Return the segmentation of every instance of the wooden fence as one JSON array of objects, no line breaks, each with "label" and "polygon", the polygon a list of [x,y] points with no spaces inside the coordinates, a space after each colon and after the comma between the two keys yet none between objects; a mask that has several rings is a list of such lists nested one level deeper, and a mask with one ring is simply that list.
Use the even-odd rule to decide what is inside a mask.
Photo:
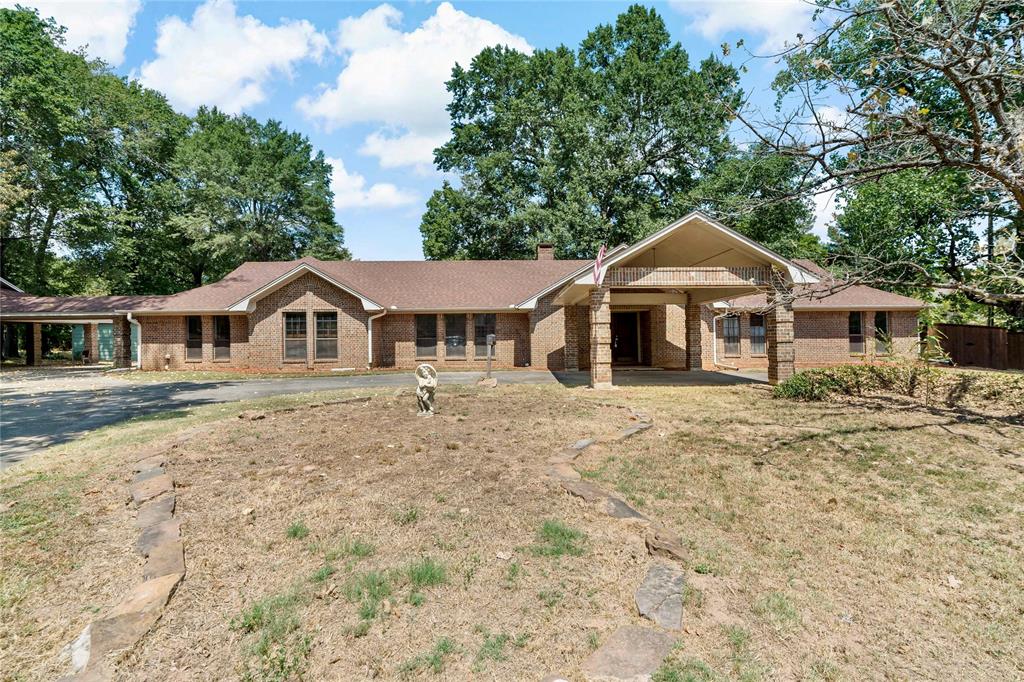
[{"label": "wooden fence", "polygon": [[1024,369],[1024,333],[1009,331],[1003,328],[977,325],[941,324],[935,326],[942,348],[956,365],[983,367],[997,369]]}]

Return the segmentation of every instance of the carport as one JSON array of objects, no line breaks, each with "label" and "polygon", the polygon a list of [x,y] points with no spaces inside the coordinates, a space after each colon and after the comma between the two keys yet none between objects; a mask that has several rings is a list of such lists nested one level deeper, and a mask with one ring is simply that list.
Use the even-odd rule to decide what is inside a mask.
[{"label": "carport", "polygon": [[4,287],[0,292],[0,322],[5,326],[23,325],[26,331],[26,365],[33,366],[42,364],[42,327],[46,324],[81,325],[84,332],[84,349],[88,350],[90,361],[96,361],[99,356],[99,325],[105,323],[111,324],[113,332],[113,366],[123,368],[131,366],[132,350],[132,326],[138,324],[132,318],[132,310],[153,297],[143,296],[91,296],[55,297],[35,296]]}]

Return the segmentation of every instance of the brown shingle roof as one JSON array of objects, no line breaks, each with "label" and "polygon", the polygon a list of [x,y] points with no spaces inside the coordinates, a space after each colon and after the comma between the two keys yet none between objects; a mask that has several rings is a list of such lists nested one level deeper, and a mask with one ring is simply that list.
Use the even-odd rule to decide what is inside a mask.
[{"label": "brown shingle roof", "polygon": [[[838,309],[923,309],[926,304],[921,300],[889,292],[863,285],[852,285],[841,288],[829,295],[828,290],[842,284],[833,274],[812,261],[794,258],[794,262],[821,278],[821,282],[814,285],[798,286],[796,290],[797,296],[793,303],[793,310]],[[767,306],[767,297],[763,293],[739,297],[725,302],[730,308],[749,309],[761,308]]]},{"label": "brown shingle roof", "polygon": [[25,314],[66,316],[76,314],[93,316],[97,315],[110,314],[116,311],[128,311],[151,305],[166,297],[160,296],[88,296],[56,297],[36,296],[3,289],[0,293],[0,311],[5,315]]},{"label": "brown shingle roof", "polygon": [[410,310],[460,310],[503,309],[523,302],[547,287],[587,265],[591,261],[575,260],[428,261],[321,261],[310,257],[293,261],[245,263],[218,282],[170,296],[137,309],[141,311],[182,311],[225,310],[304,263],[387,309]]}]

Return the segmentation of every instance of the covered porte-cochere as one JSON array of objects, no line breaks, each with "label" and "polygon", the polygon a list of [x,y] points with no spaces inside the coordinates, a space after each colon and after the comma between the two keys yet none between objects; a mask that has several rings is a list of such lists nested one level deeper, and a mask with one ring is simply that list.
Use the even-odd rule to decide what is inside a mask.
[{"label": "covered porte-cochere", "polygon": [[816,283],[818,278],[783,257],[699,213],[692,213],[632,246],[614,248],[602,262],[561,289],[553,302],[577,313],[566,316],[566,365],[573,370],[583,365],[577,349],[589,348],[590,384],[597,389],[612,386],[612,367],[633,364],[659,365],[668,362],[681,369],[698,369],[711,364],[706,320],[701,318],[704,304],[760,292],[768,294],[769,305],[765,311],[769,382],[775,384],[791,376],[794,368],[792,285]]}]

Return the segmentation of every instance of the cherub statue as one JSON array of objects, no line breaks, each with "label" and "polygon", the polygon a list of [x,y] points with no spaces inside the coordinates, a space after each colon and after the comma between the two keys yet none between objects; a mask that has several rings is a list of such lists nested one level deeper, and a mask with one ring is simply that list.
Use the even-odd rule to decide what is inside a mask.
[{"label": "cherub statue", "polygon": [[434,407],[435,393],[438,382],[436,370],[430,364],[421,364],[416,369],[415,374],[418,384],[416,393],[418,406],[419,410],[417,416],[428,417],[434,415]]}]

